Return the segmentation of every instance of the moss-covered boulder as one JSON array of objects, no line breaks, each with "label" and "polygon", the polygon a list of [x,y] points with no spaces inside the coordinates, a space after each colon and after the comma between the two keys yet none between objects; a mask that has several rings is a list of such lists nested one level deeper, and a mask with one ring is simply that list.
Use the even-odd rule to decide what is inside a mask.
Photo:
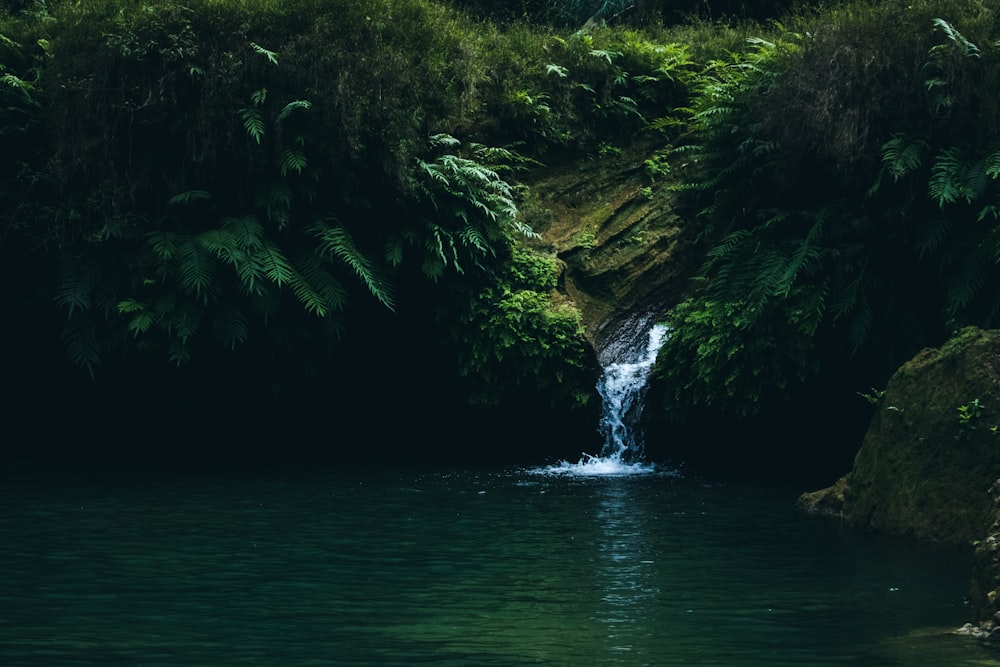
[{"label": "moss-covered boulder", "polygon": [[1000,475],[1000,331],[966,328],[939,349],[925,349],[899,369],[889,381],[849,475],[829,489],[801,496],[800,502],[804,507],[838,514],[854,525],[929,541],[967,545],[981,539],[997,513],[988,490]]}]

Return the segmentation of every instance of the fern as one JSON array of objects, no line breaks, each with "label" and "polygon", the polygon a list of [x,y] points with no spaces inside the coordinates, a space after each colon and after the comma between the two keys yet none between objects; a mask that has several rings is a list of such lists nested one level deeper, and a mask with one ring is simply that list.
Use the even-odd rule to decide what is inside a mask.
[{"label": "fern", "polygon": [[168,201],[169,204],[188,204],[194,201],[205,200],[211,199],[212,195],[208,192],[203,190],[189,190],[178,194],[171,197]]},{"label": "fern", "polygon": [[939,18],[932,19],[933,26],[945,34],[948,39],[954,44],[958,46],[964,56],[977,58],[981,55],[979,47],[967,39],[956,29],[951,24],[944,20]]},{"label": "fern", "polygon": [[168,344],[168,360],[178,366],[189,363],[192,357],[191,351],[187,343],[186,339],[172,339]]},{"label": "fern", "polygon": [[63,329],[62,338],[66,347],[69,357],[74,364],[83,368],[94,378],[95,367],[100,365],[102,357],[102,348],[98,340],[96,323],[90,318],[76,315],[70,317]]},{"label": "fern", "polygon": [[461,141],[449,134],[445,133],[440,133],[429,136],[429,143],[433,148],[444,147],[457,147],[461,145]]},{"label": "fern", "polygon": [[179,279],[181,287],[190,294],[192,293],[201,298],[203,303],[207,303],[209,299],[209,293],[208,289],[212,284],[215,276],[216,264],[211,255],[199,244],[192,240],[188,239],[177,247],[176,258],[178,262]]},{"label": "fern", "polygon": [[197,304],[191,303],[187,303],[177,310],[169,320],[168,331],[177,337],[186,346],[187,342],[196,335],[200,328],[203,314],[203,309]]},{"label": "fern", "polygon": [[[330,276],[325,275],[318,263],[307,259],[299,261],[296,265],[297,271],[292,274],[289,285],[293,293],[306,311],[322,318],[327,316],[331,311],[331,305],[325,297],[319,293],[323,291],[323,284]],[[320,285],[319,289],[313,287],[313,282]]]},{"label": "fern", "polygon": [[317,296],[322,300],[328,312],[327,318],[333,313],[342,311],[347,303],[347,293],[340,281],[327,271],[321,257],[315,252],[309,252],[300,257],[294,264],[299,276],[309,282]]},{"label": "fern", "polygon": [[243,107],[239,112],[243,120],[244,127],[247,133],[257,144],[261,144],[263,138],[265,133],[265,122],[262,112],[257,108]]},{"label": "fern", "polygon": [[294,275],[294,269],[279,248],[270,242],[265,242],[256,253],[255,257],[265,277],[271,281],[280,288],[291,281]]},{"label": "fern", "polygon": [[308,161],[304,153],[300,150],[296,148],[287,148],[283,150],[279,165],[280,172],[283,177],[287,176],[288,172],[293,171],[300,175],[307,165]]},{"label": "fern", "polygon": [[275,65],[278,65],[278,54],[261,46],[257,43],[251,42],[250,45],[255,52],[266,57],[269,62]]},{"label": "fern", "polygon": [[138,336],[147,333],[155,322],[154,315],[148,312],[137,312],[130,321],[127,328],[133,335]]},{"label": "fern", "polygon": [[953,147],[945,150],[937,157],[932,167],[931,177],[928,183],[929,193],[932,199],[936,200],[939,206],[956,201],[961,195],[961,187],[957,177],[962,165],[958,149]]},{"label": "fern", "polygon": [[294,101],[287,103],[282,109],[276,117],[275,124],[279,124],[291,115],[291,113],[298,109],[307,110],[311,108],[312,104],[306,100],[294,100]]},{"label": "fern", "polygon": [[953,225],[950,219],[943,215],[939,215],[932,218],[924,225],[919,229],[917,239],[917,247],[918,257],[922,259],[929,253],[940,247],[953,231]]},{"label": "fern", "polygon": [[[275,284],[264,284],[254,298],[250,300],[250,306],[254,315],[262,319],[265,327],[271,324],[272,320],[277,314],[281,305],[282,289]],[[294,270],[289,272],[289,279],[285,282],[290,282],[294,277]]]},{"label": "fern", "polygon": [[70,319],[79,312],[84,312],[90,309],[92,292],[94,280],[93,267],[89,266],[78,259],[65,256],[60,260],[60,273],[55,292],[54,299],[57,304],[66,308]]},{"label": "fern", "polygon": [[559,78],[564,78],[568,75],[569,71],[566,67],[561,66],[557,64],[548,64],[546,67],[546,74],[556,74]]},{"label": "fern", "polygon": [[882,146],[882,160],[884,169],[890,173],[895,181],[918,168],[922,162],[922,154],[928,147],[927,142],[921,139],[916,139],[901,133],[897,133]]},{"label": "fern", "polygon": [[623,54],[618,51],[613,51],[597,49],[592,49],[589,53],[590,56],[598,59],[602,59],[606,61],[608,65],[612,65],[614,59],[621,57]]},{"label": "fern", "polygon": [[994,180],[1000,179],[1000,151],[994,150],[984,159],[984,169],[987,176]]},{"label": "fern", "polygon": [[215,315],[212,322],[212,328],[216,337],[222,345],[232,350],[239,344],[245,342],[249,334],[249,326],[241,311],[230,303],[218,311]]},{"label": "fern", "polygon": [[371,262],[357,247],[348,231],[342,225],[331,225],[325,220],[319,219],[307,231],[321,242],[317,250],[321,257],[330,261],[337,259],[351,269],[363,282],[373,296],[391,311],[394,307],[392,294],[385,280],[377,274]]},{"label": "fern", "polygon": [[255,203],[259,208],[263,208],[268,219],[282,221],[287,220],[295,199],[293,191],[285,180],[277,180],[260,189],[255,199]]},{"label": "fern", "polygon": [[177,251],[178,244],[182,237],[176,234],[170,232],[156,231],[147,235],[147,242],[158,258],[162,261],[168,261],[172,259]]}]

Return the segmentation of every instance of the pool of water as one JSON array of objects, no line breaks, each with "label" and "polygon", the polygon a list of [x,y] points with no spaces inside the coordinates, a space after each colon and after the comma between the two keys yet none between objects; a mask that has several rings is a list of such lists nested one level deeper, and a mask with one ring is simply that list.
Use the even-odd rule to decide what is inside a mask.
[{"label": "pool of water", "polygon": [[175,472],[24,469],[4,475],[0,507],[0,665],[589,665],[1000,665],[975,639],[953,634],[968,618],[969,553],[869,535],[794,509],[797,490],[695,479],[664,469],[636,475],[575,475],[535,469],[393,469],[368,467],[340,469]]}]

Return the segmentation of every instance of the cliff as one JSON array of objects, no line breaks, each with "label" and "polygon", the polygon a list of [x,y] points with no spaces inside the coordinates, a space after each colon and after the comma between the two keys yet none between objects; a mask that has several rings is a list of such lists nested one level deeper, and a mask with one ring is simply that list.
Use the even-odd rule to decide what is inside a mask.
[{"label": "cliff", "polygon": [[588,338],[599,354],[614,355],[605,344],[623,328],[630,327],[643,336],[651,323],[682,298],[693,274],[703,258],[692,227],[676,214],[670,190],[659,181],[668,168],[654,144],[638,142],[630,147],[609,149],[602,157],[540,169],[528,180],[530,196],[523,206],[527,220],[540,235],[539,249],[556,254],[564,267],[560,288],[580,311]]}]

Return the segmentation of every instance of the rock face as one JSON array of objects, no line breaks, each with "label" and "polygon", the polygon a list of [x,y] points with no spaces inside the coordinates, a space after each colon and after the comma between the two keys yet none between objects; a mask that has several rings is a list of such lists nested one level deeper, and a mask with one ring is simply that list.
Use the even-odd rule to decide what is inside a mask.
[{"label": "rock face", "polygon": [[832,488],[802,496],[799,503],[807,508],[840,514],[853,525],[929,541],[967,545],[983,537],[996,512],[988,490],[1000,475],[1000,332],[967,328],[939,349],[926,349],[900,368],[890,379],[850,473]]},{"label": "rock face", "polygon": [[589,341],[599,353],[605,351],[607,340],[616,338],[619,330],[629,328],[644,336],[650,324],[683,297],[689,279],[701,261],[694,241],[695,231],[673,212],[672,195],[662,182],[667,166],[657,155],[655,145],[609,150],[602,156],[536,171],[528,181],[529,199],[521,206],[527,221],[541,236],[540,248],[555,253],[565,267],[561,288],[581,312]]}]

